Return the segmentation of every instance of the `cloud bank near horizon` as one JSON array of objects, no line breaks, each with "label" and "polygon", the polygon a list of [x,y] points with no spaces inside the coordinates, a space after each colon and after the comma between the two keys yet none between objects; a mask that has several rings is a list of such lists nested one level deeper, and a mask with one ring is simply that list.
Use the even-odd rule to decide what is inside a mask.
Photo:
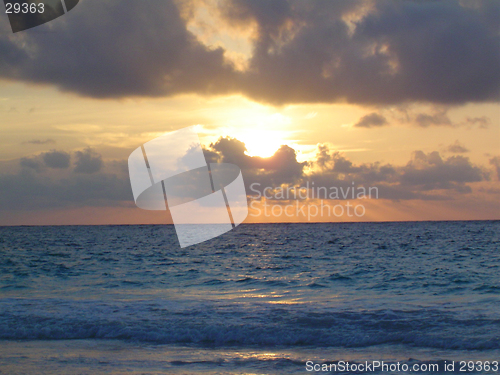
[{"label": "cloud bank near horizon", "polygon": [[[444,157],[437,151],[427,153],[416,150],[406,165],[394,165],[377,162],[366,164],[355,164],[343,154],[323,144],[318,145],[316,156],[307,162],[297,162],[296,150],[283,144],[270,158],[248,156],[244,143],[235,138],[221,137],[215,142],[204,147],[205,156],[208,162],[224,162],[236,164],[241,168],[248,195],[252,184],[262,191],[265,187],[282,188],[317,186],[343,188],[355,186],[378,187],[378,198],[395,201],[404,200],[451,200],[472,195],[474,183],[486,183],[499,180],[500,156],[492,157],[489,166],[476,165],[463,155]],[[133,201],[125,160],[104,160],[96,150],[88,148],[72,153],[59,150],[52,150],[18,160],[18,171],[0,174],[0,211],[11,211],[91,206],[108,207],[129,206]],[[483,187],[483,192],[490,194],[496,193]]]}]

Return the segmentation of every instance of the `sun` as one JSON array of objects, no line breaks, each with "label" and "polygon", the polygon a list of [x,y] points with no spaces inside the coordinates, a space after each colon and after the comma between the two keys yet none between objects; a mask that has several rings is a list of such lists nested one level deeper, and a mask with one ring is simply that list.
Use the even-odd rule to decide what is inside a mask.
[{"label": "sun", "polygon": [[244,133],[236,137],[245,144],[247,151],[247,155],[252,156],[256,156],[260,157],[265,158],[273,156],[276,151],[283,145],[287,143],[283,136],[282,132],[278,131],[273,131],[269,130],[267,131],[259,131]]},{"label": "sun", "polygon": [[289,138],[293,133],[289,130],[291,119],[279,113],[260,113],[249,112],[242,113],[238,120],[239,124],[243,124],[246,126],[231,126],[226,130],[231,130],[227,133],[245,143],[247,151],[246,154],[250,156],[256,156],[265,158],[273,156],[276,151],[282,146],[291,142]]},{"label": "sun", "polygon": [[209,144],[216,141],[221,137],[227,137],[234,138],[244,143],[246,148],[246,155],[256,157],[267,158],[273,156],[276,151],[283,145],[287,145],[291,146],[295,141],[291,139],[296,137],[296,132],[290,129],[292,121],[291,118],[280,113],[272,112],[267,108],[260,105],[252,104],[251,108],[233,108],[228,110],[222,111],[222,115],[216,119],[221,125],[215,128],[207,127],[200,125],[199,134],[204,134],[203,139]]}]

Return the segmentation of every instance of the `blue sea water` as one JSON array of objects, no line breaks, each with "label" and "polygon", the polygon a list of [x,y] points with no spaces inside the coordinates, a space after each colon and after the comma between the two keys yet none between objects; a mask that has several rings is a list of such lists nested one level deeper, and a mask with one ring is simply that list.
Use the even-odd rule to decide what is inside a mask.
[{"label": "blue sea water", "polygon": [[180,249],[172,226],[103,226],[0,227],[0,374],[306,374],[305,361],[322,362],[379,360],[426,363],[444,362],[467,360],[500,361],[500,221],[462,222],[311,224],[248,224],[202,244]]}]

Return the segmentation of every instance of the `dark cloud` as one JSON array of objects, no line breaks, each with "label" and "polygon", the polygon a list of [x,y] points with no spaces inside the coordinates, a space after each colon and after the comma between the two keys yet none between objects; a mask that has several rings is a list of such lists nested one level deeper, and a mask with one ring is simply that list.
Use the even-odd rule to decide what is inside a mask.
[{"label": "dark cloud", "polygon": [[42,208],[70,207],[81,206],[116,206],[133,200],[130,184],[127,176],[112,174],[95,174],[81,175],[73,174],[69,177],[47,179],[40,174],[36,174],[28,170],[24,170],[17,174],[0,174],[0,189],[2,193],[0,197],[0,210],[30,210]]},{"label": "dark cloud", "polygon": [[327,187],[335,187],[344,189],[363,186],[367,189],[372,188],[377,188],[377,197],[383,199],[428,199],[432,197],[417,193],[409,189],[402,188],[400,184],[400,173],[397,167],[387,164],[376,163],[356,165],[339,152],[330,149],[325,145],[319,145],[316,160],[312,165],[312,173],[306,176],[300,186],[310,186],[314,183],[316,187],[320,186]]},{"label": "dark cloud", "polygon": [[[350,29],[344,20],[358,12],[361,7],[373,4],[366,2],[335,2],[327,1],[299,2],[291,1],[281,8],[281,17],[265,17],[277,6],[269,2],[231,1],[232,12],[226,12],[233,22],[252,16],[260,28],[246,80],[248,93],[254,98],[279,104],[290,102],[327,102],[343,100],[358,103],[394,103],[412,101],[424,101],[440,103],[463,103],[469,101],[498,101],[500,89],[500,56],[498,23],[482,11],[482,3],[477,3],[477,7],[463,7],[457,2],[407,2],[379,1],[374,3],[375,9],[366,16],[353,22]],[[500,5],[488,3],[487,7],[497,9]]]},{"label": "dark cloud", "polygon": [[325,146],[320,146],[318,150],[317,159],[314,165],[313,173],[307,176],[307,181],[314,181],[317,186],[353,186],[378,187],[379,197],[389,199],[450,199],[438,192],[441,190],[452,190],[458,193],[470,193],[471,189],[468,183],[482,181],[488,178],[481,168],[472,164],[469,159],[462,156],[453,156],[444,160],[437,151],[426,154],[421,151],[415,151],[411,161],[403,167],[377,163],[355,165],[339,152],[330,150]]},{"label": "dark cloud", "polygon": [[426,154],[422,151],[414,151],[412,160],[402,169],[401,182],[404,185],[414,186],[421,190],[452,189],[462,192],[469,192],[472,190],[465,183],[482,181],[487,177],[479,167],[473,165],[468,158],[461,156],[453,156],[443,160],[437,151]]},{"label": "dark cloud", "polygon": [[32,169],[38,172],[40,172],[42,168],[42,165],[40,161],[36,158],[30,157],[31,158],[25,157],[20,159],[20,166],[23,167]]},{"label": "dark cloud", "polygon": [[481,129],[486,129],[490,126],[491,121],[488,117],[484,116],[480,117],[473,117],[475,118],[468,117],[466,118],[465,125],[472,126],[477,126]]},{"label": "dark cloud", "polygon": [[500,156],[495,156],[489,160],[489,162],[495,169],[495,171],[497,176],[497,180],[499,180],[500,182]]},{"label": "dark cloud", "polygon": [[64,169],[69,167],[71,157],[69,153],[62,151],[50,150],[52,151],[46,152],[41,154],[42,160],[44,161],[45,165],[51,168],[58,169]]},{"label": "dark cloud", "polygon": [[353,126],[358,127],[362,127],[366,128],[379,127],[386,125],[388,125],[388,123],[385,117],[377,113],[371,113],[369,114],[364,116]]},{"label": "dark cloud", "polygon": [[[262,192],[265,188],[294,187],[332,187],[345,189],[354,187],[377,188],[377,198],[395,200],[408,200],[412,199],[429,200],[453,199],[458,194],[466,194],[471,192],[471,183],[487,180],[488,176],[481,168],[471,163],[467,157],[455,156],[444,158],[437,152],[425,153],[421,151],[415,151],[411,159],[404,167],[376,162],[360,164],[354,163],[341,153],[331,149],[326,145],[319,145],[316,157],[308,163],[298,162],[295,150],[287,146],[283,146],[270,158],[253,157],[246,155],[245,144],[236,139],[227,137],[221,138],[204,149],[208,162],[236,163],[241,169],[249,196],[257,190]],[[130,205],[133,201],[126,161],[110,161],[104,170],[101,156],[89,148],[75,153],[77,168],[86,173],[74,173],[68,169],[60,169],[48,172],[41,164],[42,157],[30,157],[20,159],[21,170],[16,174],[0,174],[0,210],[18,210],[57,207]],[[500,156],[491,157],[490,163],[500,177]],[[352,199],[349,197],[338,199]]]},{"label": "dark cloud", "polygon": [[211,162],[224,162],[233,163],[241,167],[247,188],[256,183],[260,184],[261,191],[267,187],[294,186],[309,186],[313,183],[317,186],[345,188],[354,186],[377,187],[380,198],[391,199],[422,199],[426,200],[451,199],[439,191],[450,190],[460,194],[472,192],[469,183],[486,180],[488,177],[481,168],[471,163],[469,159],[462,156],[454,156],[443,159],[437,151],[426,154],[421,151],[415,151],[409,163],[404,166],[395,166],[390,164],[372,163],[356,165],[340,152],[331,149],[325,145],[319,145],[315,159],[309,163],[299,163],[296,159],[295,151],[287,146],[283,146],[270,158],[251,157],[245,154],[246,149],[244,143],[234,138],[222,138],[205,150]]},{"label": "dark cloud", "polygon": [[219,10],[226,19],[237,25],[244,23],[249,23],[255,20],[259,26],[261,36],[266,35],[266,33],[277,32],[286,21],[291,19],[293,10],[291,2],[284,0],[278,0],[271,2],[264,0],[256,0],[252,1],[242,0],[227,0],[220,2]]},{"label": "dark cloud", "polygon": [[80,151],[75,152],[75,159],[76,157],[74,172],[79,173],[83,173],[90,174],[95,173],[100,171],[103,165],[102,156],[91,149],[87,148],[86,150]]},{"label": "dark cloud", "polygon": [[31,140],[23,142],[23,144],[44,145],[47,144],[54,144],[56,143],[55,140],[51,139],[39,140],[41,139],[34,139],[32,140]]},{"label": "dark cloud", "polygon": [[492,121],[487,116],[477,117],[465,117],[462,121],[454,122],[449,118],[448,111],[453,107],[444,105],[432,105],[424,112],[416,105],[407,103],[388,107],[381,110],[397,122],[424,128],[438,126],[445,126],[457,128],[460,127],[464,127],[470,129],[476,127],[480,129],[487,129]]},{"label": "dark cloud", "polygon": [[[62,19],[12,36],[5,24],[0,39],[0,76],[23,81],[54,84],[63,90],[76,92],[83,95],[95,97],[154,96],[194,92],[201,93],[224,92],[230,83],[229,68],[224,62],[222,49],[210,49],[199,43],[187,29],[173,1],[99,0],[88,0]],[[51,32],[39,32],[49,27]]]},{"label": "dark cloud", "polygon": [[451,121],[447,115],[446,110],[443,110],[431,115],[432,114],[421,113],[417,114],[415,120],[416,125],[421,127],[438,126],[442,125],[447,126],[451,126],[453,125]]},{"label": "dark cloud", "polygon": [[218,141],[210,145],[209,149],[204,152],[213,160],[220,162],[231,163],[238,165],[242,169],[244,179],[251,181],[257,181],[271,185],[280,185],[284,183],[293,183],[303,175],[307,162],[298,162],[296,156],[296,151],[288,146],[284,145],[277,150],[274,155],[268,158],[256,157],[247,156],[244,143],[234,138],[226,137],[221,137]]},{"label": "dark cloud", "polygon": [[252,164],[252,157],[245,154],[247,150],[244,143],[235,138],[227,137],[221,137],[217,142],[210,144],[210,149],[207,151],[216,162],[220,161],[221,162],[233,163],[237,165],[243,169],[250,169]]},{"label": "dark cloud", "polygon": [[[54,84],[63,90],[94,97],[165,96],[187,93],[212,94],[241,93],[257,100],[277,104],[300,102],[333,102],[344,101],[363,104],[391,104],[411,101],[456,104],[471,102],[497,101],[500,97],[500,16],[500,2],[479,1],[470,6],[451,1],[413,2],[379,1],[375,2],[357,1],[299,1],[229,0],[220,2],[219,11],[224,22],[233,26],[256,25],[257,33],[247,71],[240,72],[224,59],[224,49],[204,46],[189,31],[173,1],[87,0],[66,17],[50,22],[50,32],[40,32],[46,25],[12,36],[6,21],[0,25],[0,77],[29,82]],[[439,119],[422,116],[420,123],[424,126],[435,124]]]},{"label": "dark cloud", "polygon": [[360,171],[360,167],[353,166],[353,163],[344,156],[338,151],[332,151],[325,145],[319,145],[315,163],[319,168],[323,172],[327,171],[347,174],[352,173],[356,173]]},{"label": "dark cloud", "polygon": [[460,144],[458,140],[456,140],[454,144],[448,146],[446,150],[449,152],[454,153],[466,153],[470,151],[464,146],[465,145]]}]

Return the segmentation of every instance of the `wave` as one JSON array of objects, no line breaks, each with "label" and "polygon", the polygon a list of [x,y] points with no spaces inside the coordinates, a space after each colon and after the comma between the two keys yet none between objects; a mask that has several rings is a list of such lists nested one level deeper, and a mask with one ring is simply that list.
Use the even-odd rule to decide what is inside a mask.
[{"label": "wave", "polygon": [[386,334],[382,332],[375,334],[365,334],[361,332],[352,332],[348,334],[336,334],[332,331],[322,335],[315,331],[291,331],[279,330],[271,332],[265,327],[255,327],[227,326],[219,325],[200,327],[163,327],[131,326],[125,323],[113,322],[95,324],[82,322],[71,324],[62,324],[56,321],[39,322],[35,325],[27,325],[7,328],[1,327],[0,340],[58,340],[97,339],[108,340],[112,339],[161,344],[192,344],[211,347],[228,346],[257,346],[261,347],[288,346],[327,347],[359,348],[378,345],[399,344],[404,344],[422,348],[450,349],[455,350],[481,350],[500,349],[499,341],[495,338],[484,339],[470,338],[459,339],[455,338],[424,335],[414,332],[403,332],[396,334]]},{"label": "wave", "polygon": [[292,309],[286,307],[253,309],[244,306],[222,305],[201,307],[197,306],[170,308],[153,304],[149,301],[141,305],[115,305],[74,304],[52,312],[48,307],[38,313],[24,313],[20,311],[0,311],[0,340],[38,340],[111,339],[162,344],[188,344],[211,347],[230,346],[263,346],[267,347],[280,346],[334,347],[353,348],[392,344],[402,344],[416,347],[441,349],[474,350],[500,349],[500,322],[495,319],[463,317],[447,312],[423,309],[412,311],[382,310],[376,311],[312,311]]}]

